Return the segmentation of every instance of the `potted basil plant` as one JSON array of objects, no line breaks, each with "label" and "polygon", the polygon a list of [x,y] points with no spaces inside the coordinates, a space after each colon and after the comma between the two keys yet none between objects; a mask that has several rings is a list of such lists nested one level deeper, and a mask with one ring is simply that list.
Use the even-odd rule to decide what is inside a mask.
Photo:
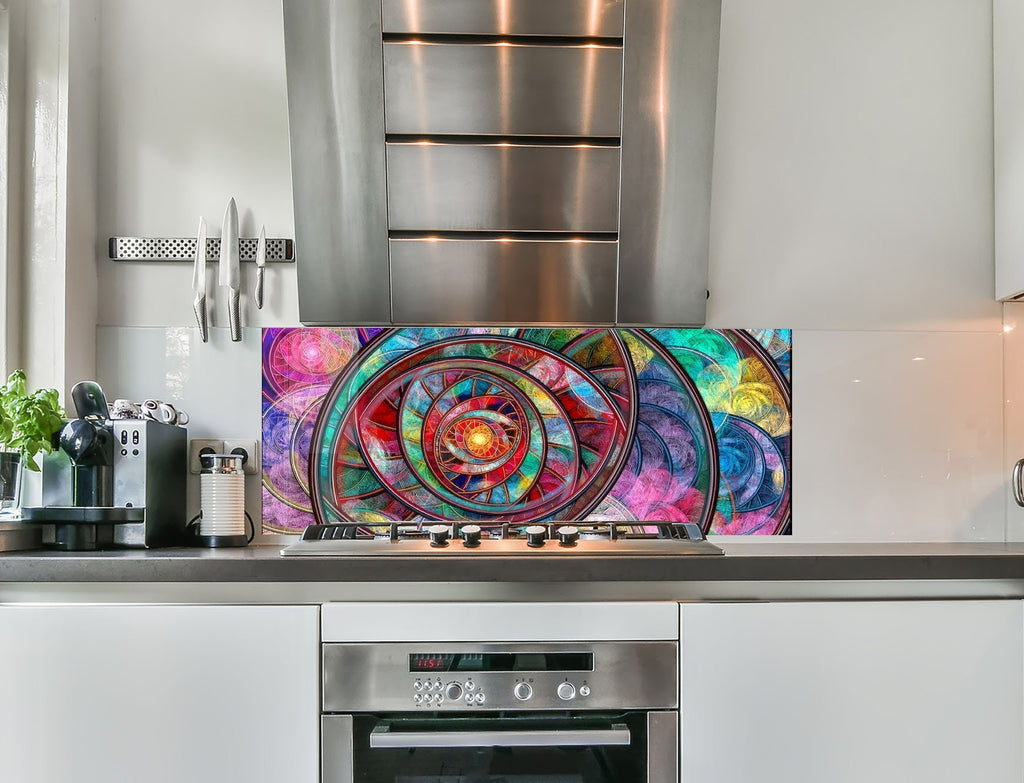
[{"label": "potted basil plant", "polygon": [[35,473],[41,469],[35,458],[41,453],[48,454],[54,450],[54,437],[63,427],[65,414],[59,403],[57,390],[50,388],[28,392],[27,379],[23,370],[17,369],[0,388],[0,513],[16,513],[20,507],[20,489],[22,472],[26,467]]}]

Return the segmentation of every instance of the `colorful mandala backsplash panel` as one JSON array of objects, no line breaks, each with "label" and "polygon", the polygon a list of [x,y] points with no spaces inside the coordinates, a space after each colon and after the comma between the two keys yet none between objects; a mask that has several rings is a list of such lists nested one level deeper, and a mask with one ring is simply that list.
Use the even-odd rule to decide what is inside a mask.
[{"label": "colorful mandala backsplash panel", "polygon": [[263,332],[263,532],[296,533],[315,521],[354,521],[371,525],[386,521],[471,520],[481,525],[567,519],[622,521],[694,521],[710,534],[781,534],[790,532],[791,457],[790,330],[418,328],[414,329],[278,328]]}]

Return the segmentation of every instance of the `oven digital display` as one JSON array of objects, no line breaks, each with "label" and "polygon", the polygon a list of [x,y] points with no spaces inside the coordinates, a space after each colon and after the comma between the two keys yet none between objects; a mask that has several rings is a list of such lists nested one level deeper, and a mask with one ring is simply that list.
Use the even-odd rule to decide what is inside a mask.
[{"label": "oven digital display", "polygon": [[557,653],[543,652],[520,652],[518,653],[414,653],[409,656],[410,672],[512,672],[519,671],[530,672],[553,671],[594,671],[594,653],[561,652]]}]

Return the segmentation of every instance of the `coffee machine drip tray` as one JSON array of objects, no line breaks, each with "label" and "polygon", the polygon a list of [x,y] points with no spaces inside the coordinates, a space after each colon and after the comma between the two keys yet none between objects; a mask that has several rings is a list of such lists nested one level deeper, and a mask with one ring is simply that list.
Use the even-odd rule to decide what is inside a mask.
[{"label": "coffee machine drip tray", "polygon": [[44,507],[22,507],[21,512],[22,520],[26,522],[58,524],[119,524],[141,522],[145,521],[145,509],[138,507],[74,506],[48,506]]},{"label": "coffee machine drip tray", "polygon": [[[49,543],[57,549],[68,551],[81,551],[107,548],[115,544],[115,526],[145,522],[145,507],[83,506],[22,507],[22,521],[53,525],[53,540]],[[44,533],[44,544],[48,540]]]}]

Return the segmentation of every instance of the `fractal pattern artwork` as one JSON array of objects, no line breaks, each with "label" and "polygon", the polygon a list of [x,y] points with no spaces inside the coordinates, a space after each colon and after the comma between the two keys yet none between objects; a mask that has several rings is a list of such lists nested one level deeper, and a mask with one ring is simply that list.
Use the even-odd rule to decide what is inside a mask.
[{"label": "fractal pattern artwork", "polygon": [[348,521],[371,527],[392,521],[469,520],[481,525],[569,520],[605,521],[642,526],[646,522],[696,522],[708,534],[785,534],[791,532],[791,331],[785,330],[570,328],[274,328],[263,332],[263,532],[294,534],[314,522]]}]

